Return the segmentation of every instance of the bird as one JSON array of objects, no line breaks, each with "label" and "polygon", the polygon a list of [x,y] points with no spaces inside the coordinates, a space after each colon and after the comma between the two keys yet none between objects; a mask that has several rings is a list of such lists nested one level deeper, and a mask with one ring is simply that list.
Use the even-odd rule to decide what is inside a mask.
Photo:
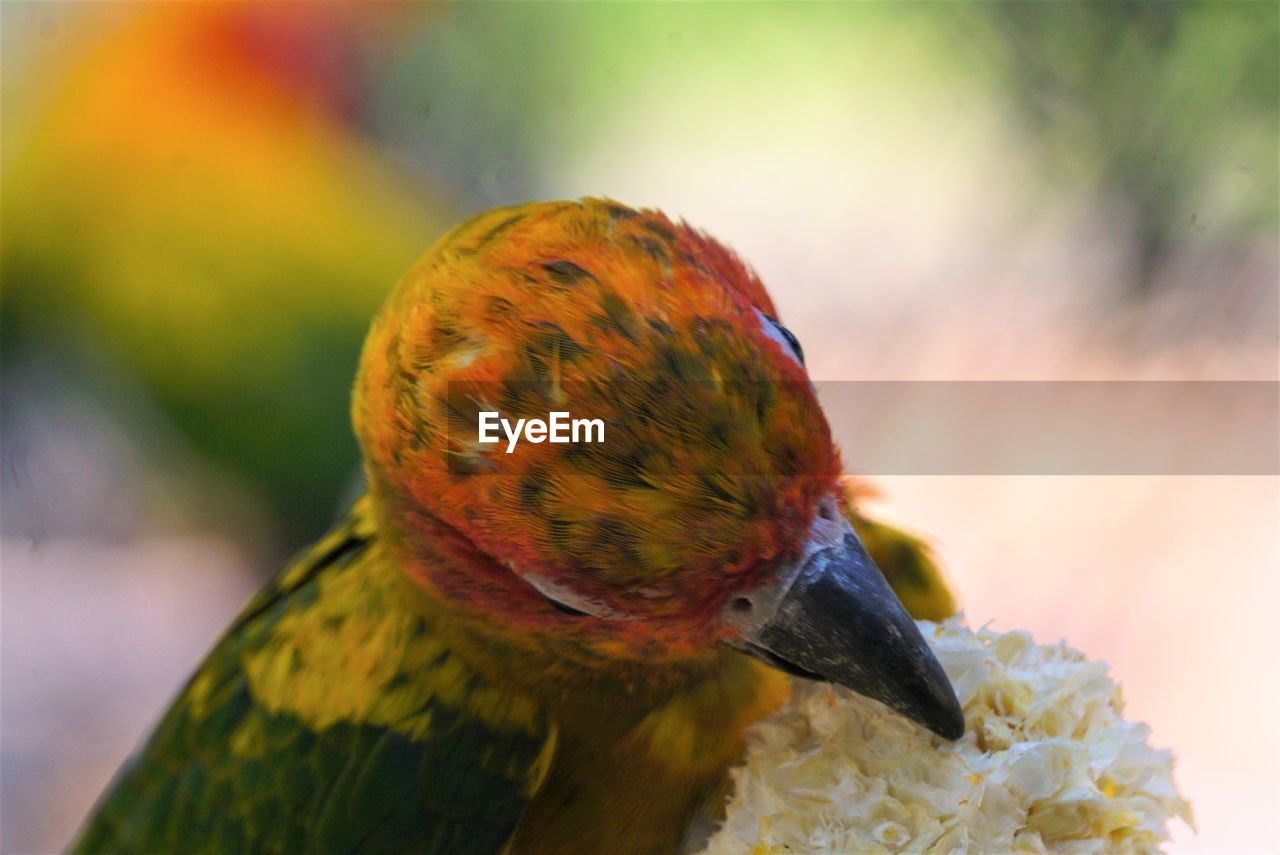
[{"label": "bird", "polygon": [[[683,221],[600,197],[499,208],[474,217],[445,234],[403,277],[371,323],[352,392],[352,419],[368,487],[346,515],[251,600],[184,686],[147,741],[109,785],[71,848],[77,852],[227,852],[629,853],[692,851],[719,818],[747,727],[784,703],[792,676],[837,683],[883,703],[937,735],[937,744],[962,736],[965,718],[946,675],[855,531],[857,511],[797,340],[782,324],[762,281],[734,252]],[[564,411],[603,422],[601,442],[477,442],[478,414],[496,411],[513,420]],[[922,545],[880,534],[890,554]],[[936,566],[914,558],[913,586]]]}]

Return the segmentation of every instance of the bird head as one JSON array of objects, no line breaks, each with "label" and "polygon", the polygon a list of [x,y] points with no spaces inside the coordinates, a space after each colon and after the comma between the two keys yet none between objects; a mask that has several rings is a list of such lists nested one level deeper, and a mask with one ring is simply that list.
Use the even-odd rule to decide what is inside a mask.
[{"label": "bird head", "polygon": [[[493,210],[459,226],[439,241],[402,280],[375,321],[364,350],[352,409],[374,503],[409,574],[453,613],[536,644],[581,671],[679,672],[710,661],[723,642],[795,674],[836,682],[885,702],[940,734],[954,738],[964,729],[961,712],[946,676],[839,510],[840,459],[794,338],[781,324],[761,281],[736,256],[706,235],[657,213],[592,199]],[[513,434],[520,419],[548,422],[556,412],[602,425],[554,443],[546,430]]]}]

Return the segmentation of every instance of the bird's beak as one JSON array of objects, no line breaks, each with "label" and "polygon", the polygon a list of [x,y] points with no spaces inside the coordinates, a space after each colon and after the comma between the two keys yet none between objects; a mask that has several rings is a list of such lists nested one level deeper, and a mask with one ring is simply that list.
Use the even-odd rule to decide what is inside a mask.
[{"label": "bird's beak", "polygon": [[779,668],[802,677],[833,682],[880,702],[947,739],[957,739],[966,731],[962,710],[947,676],[917,628],[831,497],[823,500],[799,558],[765,584],[729,597],[723,619],[740,637],[729,643]]}]

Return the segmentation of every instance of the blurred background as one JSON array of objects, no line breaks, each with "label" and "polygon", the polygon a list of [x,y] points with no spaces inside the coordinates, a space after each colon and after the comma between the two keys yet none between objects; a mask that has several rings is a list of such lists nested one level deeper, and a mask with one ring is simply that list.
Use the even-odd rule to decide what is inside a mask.
[{"label": "blurred background", "polygon": [[[239,605],[295,549],[319,533],[359,488],[346,404],[360,342],[371,315],[400,274],[455,220],[497,204],[592,194],[663,209],[730,243],[759,270],[820,380],[1280,380],[1278,201],[1280,7],[1268,3],[1016,4],[267,4],[6,2],[0,10],[2,213],[0,316],[0,749],[0,850],[55,852]],[[1263,466],[1258,475],[881,476],[876,511],[933,541],[972,621],[1067,641],[1113,666],[1134,717],[1150,722],[1155,743],[1176,748],[1179,782],[1195,806],[1200,835],[1176,826],[1172,852],[1273,852],[1279,745],[1271,732],[1280,689],[1267,632],[1280,599],[1280,479]]]}]

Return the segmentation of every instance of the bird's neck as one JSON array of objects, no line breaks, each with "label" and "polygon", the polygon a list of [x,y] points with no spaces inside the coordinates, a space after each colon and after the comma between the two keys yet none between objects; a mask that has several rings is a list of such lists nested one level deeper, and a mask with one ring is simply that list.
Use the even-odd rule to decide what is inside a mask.
[{"label": "bird's neck", "polygon": [[[631,728],[650,711],[718,676],[726,665],[735,665],[739,655],[727,649],[713,650],[697,660],[676,665],[644,663],[640,658],[593,658],[574,642],[557,639],[552,633],[514,631],[502,622],[502,615],[480,615],[452,606],[416,581],[412,573],[404,573],[412,592],[408,598],[414,608],[429,616],[436,631],[455,654],[490,684],[530,698],[564,725],[578,719],[596,729],[606,721],[621,732]],[[753,681],[754,675],[744,672],[740,676]],[[728,670],[737,675],[739,670],[734,667]]]},{"label": "bird's neck", "polygon": [[591,635],[598,619],[562,617],[559,625],[541,627],[536,625],[512,626],[512,609],[500,605],[484,611],[455,601],[432,584],[432,579],[464,577],[476,569],[465,565],[473,556],[453,548],[449,537],[407,538],[399,527],[378,521],[388,560],[394,565],[401,593],[394,599],[427,620],[435,633],[457,657],[491,685],[529,698],[562,722],[577,718],[595,724],[604,719],[625,730],[653,710],[678,697],[718,681],[740,682],[747,688],[759,682],[759,670],[753,664],[744,668],[740,654],[715,644],[697,656],[677,658],[643,655],[644,651],[625,651],[615,644],[607,654]]}]

